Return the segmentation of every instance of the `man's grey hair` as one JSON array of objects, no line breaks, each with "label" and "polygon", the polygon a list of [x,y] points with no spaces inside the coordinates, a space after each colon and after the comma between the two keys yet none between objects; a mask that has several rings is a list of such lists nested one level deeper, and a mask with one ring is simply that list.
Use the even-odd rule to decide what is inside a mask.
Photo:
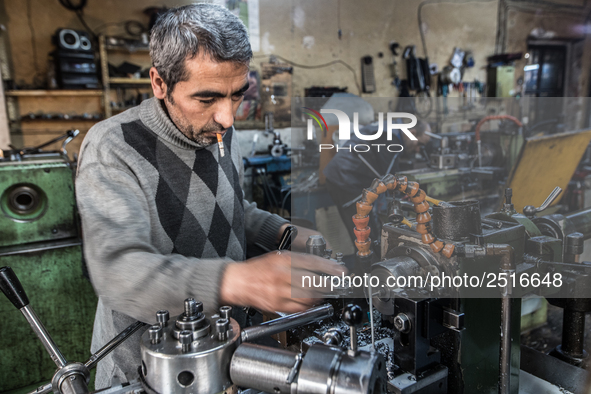
[{"label": "man's grey hair", "polygon": [[167,10],[158,19],[151,31],[150,44],[150,53],[153,65],[164,82],[167,86],[167,97],[171,99],[171,94],[176,84],[189,78],[185,65],[185,60],[191,59],[200,54],[209,55],[214,61],[221,62],[230,61],[248,65],[253,56],[246,28],[240,19],[223,6],[207,3],[197,3]]}]

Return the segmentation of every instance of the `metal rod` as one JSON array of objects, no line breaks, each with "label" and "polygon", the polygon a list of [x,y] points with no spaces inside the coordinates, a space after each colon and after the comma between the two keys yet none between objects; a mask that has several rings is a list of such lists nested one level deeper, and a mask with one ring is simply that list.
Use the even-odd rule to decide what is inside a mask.
[{"label": "metal rod", "polygon": [[265,322],[259,325],[244,328],[241,333],[242,342],[246,342],[258,339],[259,338],[276,334],[301,325],[307,324],[330,317],[334,316],[334,310],[333,306],[329,304],[327,304],[299,313],[292,314],[287,316]]},{"label": "metal rod", "polygon": [[591,208],[576,212],[566,216],[567,224],[570,223],[573,227],[573,232],[579,232],[583,234],[584,240],[591,239]]},{"label": "metal rod", "polygon": [[28,304],[22,308],[20,310],[28,322],[37,336],[43,344],[52,359],[59,368],[62,368],[66,366],[67,362],[66,358],[64,357],[46,329],[33,310]]},{"label": "metal rod", "polygon": [[113,350],[121,343],[146,324],[137,320],[120,333],[108,343],[91,356],[89,360],[84,364],[89,370],[95,367],[98,362],[107,355]]},{"label": "metal rod", "polygon": [[584,358],[584,345],[585,323],[585,313],[566,308],[565,307],[563,319],[562,345],[561,349],[567,356],[575,358]]},{"label": "metal rod", "polygon": [[372,350],[375,351],[375,343],[374,324],[373,303],[373,297],[370,295],[374,292],[372,292],[371,281],[368,282],[369,291],[368,293],[370,294],[369,299],[369,304],[370,324],[371,336],[372,346]]},{"label": "metal rod", "polygon": [[375,169],[362,155],[358,154],[357,153],[358,158],[372,171],[377,178],[381,178],[382,177]]},{"label": "metal rod", "polygon": [[350,348],[353,353],[355,353],[356,352],[358,347],[357,332],[357,328],[354,326],[350,326]]},{"label": "metal rod", "polygon": [[508,294],[501,297],[501,332],[500,355],[500,364],[499,387],[499,394],[509,394],[510,392],[511,353],[511,334],[510,330],[511,326],[511,300]]}]

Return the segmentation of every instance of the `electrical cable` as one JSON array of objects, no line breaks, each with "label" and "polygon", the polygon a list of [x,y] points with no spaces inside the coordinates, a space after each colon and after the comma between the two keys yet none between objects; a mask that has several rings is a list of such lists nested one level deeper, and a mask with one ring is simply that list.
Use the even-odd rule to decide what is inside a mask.
[{"label": "electrical cable", "polygon": [[96,33],[90,27],[85,20],[83,16],[83,10],[87,4],[87,0],[80,0],[79,3],[75,4],[70,0],[58,0],[62,6],[70,11],[74,12],[84,27],[91,35],[95,40],[97,37]]},{"label": "electrical cable", "polygon": [[281,208],[281,209],[280,213],[282,214],[288,197],[291,195],[291,188],[286,194],[282,201]]},{"label": "electrical cable", "polygon": [[288,64],[289,64],[295,67],[307,69],[314,69],[327,67],[336,64],[341,64],[343,65],[352,72],[354,78],[355,84],[360,96],[362,91],[357,79],[357,75],[355,70],[348,64],[342,60],[338,59],[330,62],[318,65],[305,65],[296,63],[281,56],[273,54],[269,55],[264,55],[254,56],[255,58],[259,57],[269,57],[271,56],[281,60]]}]

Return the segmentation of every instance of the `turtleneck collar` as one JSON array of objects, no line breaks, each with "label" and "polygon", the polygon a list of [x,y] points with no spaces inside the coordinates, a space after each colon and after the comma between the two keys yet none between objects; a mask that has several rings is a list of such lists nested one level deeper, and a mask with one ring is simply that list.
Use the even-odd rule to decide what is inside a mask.
[{"label": "turtleneck collar", "polygon": [[155,97],[143,101],[140,105],[140,120],[150,129],[160,137],[166,141],[182,148],[192,150],[205,148],[205,146],[189,139],[181,132],[171,120],[164,110],[163,105],[160,100]]}]

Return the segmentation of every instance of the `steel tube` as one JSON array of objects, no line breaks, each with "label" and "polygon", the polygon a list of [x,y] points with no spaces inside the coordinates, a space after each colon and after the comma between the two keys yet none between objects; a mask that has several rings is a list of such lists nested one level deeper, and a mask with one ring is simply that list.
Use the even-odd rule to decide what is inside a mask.
[{"label": "steel tube", "polygon": [[567,222],[574,227],[571,232],[578,232],[583,234],[584,240],[591,239],[591,208],[576,212],[566,216]]},{"label": "steel tube", "polygon": [[145,323],[138,321],[129,326],[94,354],[91,357],[85,364],[85,365],[89,370],[95,367],[98,362],[107,355],[120,344],[139,329],[145,325]]},{"label": "steel tube", "polygon": [[246,342],[258,339],[259,338],[276,334],[298,326],[307,324],[330,317],[334,316],[334,310],[331,304],[327,304],[299,313],[292,314],[287,316],[265,322],[259,325],[244,328],[241,333],[242,342]]},{"label": "steel tube", "polygon": [[67,362],[66,358],[64,357],[46,329],[33,310],[29,305],[25,305],[20,310],[28,322],[37,336],[43,344],[52,359],[59,368],[62,368],[66,366]]}]

